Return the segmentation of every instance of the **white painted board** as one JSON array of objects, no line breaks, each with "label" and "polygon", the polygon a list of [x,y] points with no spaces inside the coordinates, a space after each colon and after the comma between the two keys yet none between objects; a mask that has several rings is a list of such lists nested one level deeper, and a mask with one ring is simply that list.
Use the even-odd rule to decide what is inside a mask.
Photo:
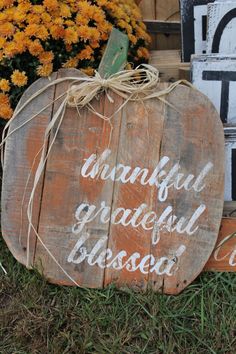
[{"label": "white painted board", "polygon": [[229,0],[231,1],[223,0],[218,0],[213,3],[209,3],[207,7],[208,22],[207,43],[207,54],[213,53],[232,54],[236,53],[236,0]]},{"label": "white painted board", "polygon": [[225,201],[236,201],[236,126],[234,129],[228,128],[225,129]]},{"label": "white painted board", "polygon": [[226,56],[215,54],[209,55],[192,56],[191,72],[192,70],[192,82],[196,88],[197,88],[207,96],[208,96],[216,107],[221,116],[222,122],[227,125],[236,125],[236,94],[235,96],[236,88],[236,55]]}]

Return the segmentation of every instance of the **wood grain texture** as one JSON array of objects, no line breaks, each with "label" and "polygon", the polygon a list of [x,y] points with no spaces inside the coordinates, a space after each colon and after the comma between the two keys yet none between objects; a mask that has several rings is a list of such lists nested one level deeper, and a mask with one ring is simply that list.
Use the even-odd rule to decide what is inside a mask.
[{"label": "wood grain texture", "polygon": [[99,65],[98,71],[103,78],[108,77],[124,69],[124,68],[127,63],[127,58],[129,45],[129,41],[128,36],[115,28],[114,27],[111,33],[107,44],[106,49]]},{"label": "wood grain texture", "polygon": [[[190,63],[182,63],[181,60],[181,55],[180,50],[164,50],[156,51],[156,50],[151,52],[149,63],[153,66],[159,70],[160,78],[161,82],[174,82],[180,79],[185,79],[186,77],[181,70],[190,70]],[[190,79],[189,75],[187,79]]]},{"label": "wood grain texture", "polygon": [[179,8],[179,0],[143,0],[139,2],[139,3],[143,16],[144,19],[152,20],[153,19],[164,21],[175,21],[180,19]]},{"label": "wood grain texture", "polygon": [[[215,246],[221,219],[223,204],[224,145],[222,125],[216,111],[206,97],[191,88],[180,85],[166,98],[175,109],[156,99],[145,102],[130,102],[112,118],[112,131],[110,124],[84,108],[78,116],[76,109],[67,107],[66,113],[47,163],[44,176],[43,187],[38,191],[36,200],[41,200],[37,210],[38,232],[44,244],[65,271],[64,273],[38,240],[30,250],[34,264],[50,282],[65,285],[75,285],[65,272],[82,287],[100,288],[114,282],[119,286],[128,286],[144,290],[150,286],[157,291],[175,295],[183,290],[203,269]],[[6,229],[13,223],[15,228],[20,227],[19,214],[15,214],[15,201],[21,202],[28,170],[20,178],[18,193],[12,194],[5,177],[3,206],[4,212],[3,217]],[[11,153],[6,155],[6,166],[10,166],[12,161],[20,166],[25,164],[25,154],[12,157],[22,143],[18,136],[24,135],[28,153],[32,150],[35,142],[28,138],[36,128],[26,125],[12,143]],[[114,94],[110,92],[113,102],[103,94],[91,103],[96,111],[109,117],[118,110],[123,101]],[[177,175],[180,180],[192,174],[197,178],[203,168],[209,161],[213,163],[213,169],[204,178],[205,187],[202,191],[192,190],[194,180],[188,185],[189,191],[178,188]],[[176,215],[176,220],[185,217],[182,226],[187,225],[195,210],[202,204],[206,204],[206,209],[196,222],[197,229],[191,236],[187,231],[177,232],[171,219]],[[169,172],[176,164],[178,168],[168,188],[168,197],[161,200],[159,184],[163,183]],[[9,248],[15,256],[15,245],[18,236],[14,234],[9,236],[5,233]],[[60,71],[57,77],[80,76],[80,72],[74,69]],[[56,86],[55,97],[57,97],[69,87],[66,81]],[[159,220],[164,211],[171,206],[172,210],[164,222]],[[154,172],[160,162],[168,157],[166,164],[159,172]],[[37,100],[35,107],[46,104],[44,100]],[[169,85],[161,83],[156,90],[162,90]],[[54,114],[58,106],[59,102],[53,108]],[[24,219],[25,231],[28,220]],[[51,116],[51,110],[47,118],[49,122]],[[4,206],[10,201],[8,209]],[[149,183],[152,175],[153,183]],[[22,262],[26,263],[22,254]],[[104,152],[109,152],[105,158]],[[50,138],[55,134],[55,129]]]},{"label": "wood grain texture", "polygon": [[[8,246],[17,260],[26,266],[26,253],[28,225],[26,212],[29,199],[33,184],[33,178],[36,168],[38,159],[34,162],[35,155],[37,154],[42,146],[43,142],[44,133],[51,118],[52,105],[45,110],[35,119],[17,132],[12,134],[7,141],[5,148],[5,160],[3,172],[1,211],[1,224],[3,236]],[[11,125],[10,131],[17,129],[20,125],[25,123],[28,119],[39,111],[43,106],[47,106],[54,99],[54,88],[50,88],[47,92],[41,94],[39,104],[35,104],[35,101],[31,102],[17,117]],[[49,83],[49,79],[40,79],[33,84],[26,90],[18,104],[17,110],[37,91],[45,86]],[[34,204],[33,224],[37,226],[40,207],[40,201],[42,189],[42,180],[38,185],[36,196]],[[31,231],[30,240],[30,263],[33,264],[33,260],[35,247],[35,235]],[[32,177],[27,181],[32,168]],[[55,79],[57,74],[53,74],[51,78]]]},{"label": "wood grain texture", "polygon": [[[65,117],[48,162],[45,177],[45,181],[40,220],[39,232],[45,244],[65,270],[79,283],[86,287],[103,287],[103,275],[104,271],[97,267],[87,267],[83,264],[76,265],[67,262],[68,257],[80,236],[71,233],[72,225],[76,223],[75,215],[76,209],[82,202],[99,206],[102,199],[107,205],[111,205],[112,199],[113,183],[98,180],[94,182],[84,179],[80,174],[81,167],[85,158],[96,152],[98,157],[108,145],[111,129],[109,124],[91,112],[84,110],[79,118],[75,108],[67,108]],[[35,262],[42,267],[45,276],[54,282],[70,286],[71,282],[58,267],[39,242],[38,242]],[[103,225],[95,221],[89,225],[82,231],[90,236],[86,244],[88,252],[92,250],[95,243],[102,237],[107,236],[109,225]],[[92,102],[94,109],[101,114],[110,115],[113,110],[117,110],[122,101],[116,98],[115,105],[104,101],[104,95]],[[115,164],[118,145],[118,138],[121,113],[114,118],[110,147],[113,152],[109,159],[111,164]],[[82,75],[76,70],[61,70],[58,77],[64,77],[69,75],[78,76]],[[56,97],[68,88],[68,81],[57,86]],[[103,247],[106,248],[106,242]]]},{"label": "wood grain texture", "polygon": [[[180,269],[171,277],[166,276],[160,277],[156,277],[154,272],[151,279],[157,290],[162,288],[164,293],[174,293],[175,289],[178,293],[189,284],[201,271],[205,262],[210,256],[217,238],[217,230],[219,230],[223,204],[223,187],[224,181],[223,174],[219,175],[218,171],[224,171],[224,142],[222,125],[215,109],[211,103],[198,92],[183,86],[179,86],[178,89],[169,94],[168,101],[175,107],[177,111],[167,106],[166,110],[164,131],[162,142],[161,156],[170,156],[172,160],[178,162],[181,167],[181,171],[185,174],[191,170],[191,174],[198,175],[200,170],[209,160],[214,164],[210,179],[205,180],[209,187],[197,195],[192,191],[187,192],[183,190],[170,190],[168,202],[172,200],[173,210],[173,215],[183,215],[189,219],[193,211],[202,203],[206,205],[212,204],[200,218],[200,226],[195,236],[189,236],[175,232],[164,232],[157,247],[151,251],[159,258],[163,253],[176,260],[176,266]],[[180,244],[186,245],[186,254],[180,258],[174,253]],[[215,143],[216,135],[219,139],[219,151],[212,149]],[[214,203],[217,199],[222,201],[217,205]],[[207,122],[206,126],[203,121]],[[216,186],[220,186],[219,190]]]},{"label": "wood grain texture", "polygon": [[215,249],[205,267],[205,271],[231,272],[236,272],[236,218],[223,218],[220,230],[220,232]]}]

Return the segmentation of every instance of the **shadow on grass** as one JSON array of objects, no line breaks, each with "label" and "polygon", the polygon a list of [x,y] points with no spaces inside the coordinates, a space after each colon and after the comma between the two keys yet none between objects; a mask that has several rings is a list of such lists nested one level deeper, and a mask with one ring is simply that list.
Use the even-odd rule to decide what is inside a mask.
[{"label": "shadow on grass", "polygon": [[170,354],[175,353],[182,354],[201,353],[236,354],[236,275],[228,273],[207,273],[203,274],[179,296],[166,296],[150,292],[142,295],[129,290],[121,291],[112,286],[104,290],[91,290],[63,287],[48,284],[37,272],[27,270],[13,259],[2,240],[0,240],[0,260],[4,265],[8,273],[6,276],[0,268],[0,354],[48,353],[63,354],[104,353],[121,354],[125,353]]}]

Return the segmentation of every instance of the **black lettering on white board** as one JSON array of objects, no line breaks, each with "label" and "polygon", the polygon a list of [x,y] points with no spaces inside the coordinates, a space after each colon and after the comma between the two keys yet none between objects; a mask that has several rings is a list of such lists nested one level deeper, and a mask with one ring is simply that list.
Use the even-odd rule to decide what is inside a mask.
[{"label": "black lettering on white board", "polygon": [[236,88],[236,55],[226,57],[219,55],[203,55],[201,56],[194,56],[192,62],[192,82],[199,90],[209,97],[217,109],[221,117],[222,122],[227,125],[236,125],[236,94],[235,96]]},{"label": "black lettering on white board", "polygon": [[191,54],[202,54],[206,53],[207,45],[206,41],[207,27],[207,4],[212,2],[215,0],[180,0],[181,16],[181,23],[182,45],[182,57],[184,62],[190,62]]},{"label": "black lettering on white board", "polygon": [[234,128],[226,128],[225,131],[225,201],[236,201],[236,127]]},{"label": "black lettering on white board", "polygon": [[207,47],[207,53],[221,53],[225,55],[228,54],[232,54],[236,53],[236,0],[218,0],[213,3],[208,5],[208,24]]}]

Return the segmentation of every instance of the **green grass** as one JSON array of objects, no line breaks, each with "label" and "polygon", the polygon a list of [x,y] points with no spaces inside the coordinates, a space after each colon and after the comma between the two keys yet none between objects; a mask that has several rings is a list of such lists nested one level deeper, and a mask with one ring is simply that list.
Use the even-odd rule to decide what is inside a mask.
[{"label": "green grass", "polygon": [[62,287],[48,284],[37,272],[29,271],[15,261],[1,240],[0,245],[0,259],[8,273],[6,277],[0,268],[0,354],[53,353],[57,354],[70,353],[102,353],[121,354],[125,353],[170,354],[174,353],[185,354],[199,353],[236,354],[236,275],[228,273],[214,273],[203,274],[179,296],[166,296],[149,292],[145,294],[139,294],[129,290],[121,291],[112,286],[104,290],[91,290]]}]

